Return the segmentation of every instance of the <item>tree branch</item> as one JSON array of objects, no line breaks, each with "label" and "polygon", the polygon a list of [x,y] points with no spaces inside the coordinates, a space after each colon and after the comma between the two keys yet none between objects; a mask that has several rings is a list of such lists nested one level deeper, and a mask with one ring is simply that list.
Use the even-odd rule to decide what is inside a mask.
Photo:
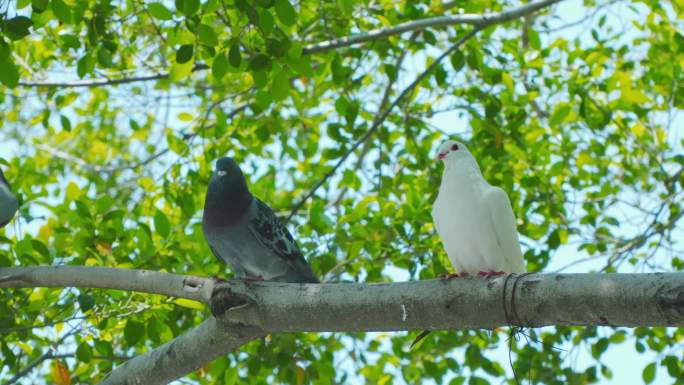
[{"label": "tree branch", "polygon": [[477,26],[461,38],[438,57],[434,61],[430,66],[414,79],[415,80],[402,91],[373,123],[369,130],[357,141],[351,147],[338,161],[329,172],[325,174],[314,186],[294,207],[287,218],[287,222],[293,217],[309,198],[311,198],[315,193],[328,179],[334,175],[348,157],[363,143],[379,129],[394,108],[410,93],[416,88],[419,83],[432,73],[432,72],[440,63],[445,58],[449,56],[464,44],[468,40],[479,32],[485,26]]},{"label": "tree branch", "polygon": [[332,331],[342,332],[453,329],[477,328],[490,329],[513,325],[532,327],[551,325],[610,326],[684,326],[684,273],[656,273],[652,274],[552,274],[514,275],[491,278],[470,278],[377,284],[338,283],[334,284],[294,284],[267,282],[246,284],[240,281],[219,284],[212,296],[212,308],[219,318],[210,317],[195,329],[144,355],[135,358],[114,370],[101,384],[164,384],[202,367],[215,358],[269,332]]},{"label": "tree branch", "polygon": [[[510,10],[499,12],[480,14],[466,14],[434,17],[403,23],[390,28],[372,30],[364,33],[308,45],[303,48],[303,54],[312,54],[355,45],[381,39],[411,31],[419,31],[429,28],[442,27],[463,24],[469,24],[482,27],[509,21],[549,6],[563,0],[545,0],[531,2]],[[61,88],[84,87],[95,87],[164,79],[169,78],[169,73],[159,73],[157,74],[135,77],[127,77],[115,79],[107,78],[100,78],[74,81],[70,82],[40,81],[20,81],[18,86],[27,87],[57,87]],[[209,69],[206,64],[199,63],[193,68],[193,72]]]},{"label": "tree branch", "polygon": [[0,288],[57,287],[72,287],[113,289],[144,292],[194,300],[209,303],[210,296],[214,286],[214,280],[206,278],[142,270],[103,267],[67,266],[35,266],[33,267],[14,267],[0,268]]},{"label": "tree branch", "polygon": [[[169,77],[170,73],[158,73],[154,74],[134,77],[128,77],[112,79],[108,77],[82,80],[66,82],[44,81],[20,81],[17,85],[24,87],[57,87],[62,88],[97,87],[111,85],[115,85],[165,79]],[[207,64],[199,63],[193,67],[192,72],[197,72],[210,68]]]},{"label": "tree branch", "polygon": [[484,27],[494,24],[503,23],[534,12],[538,10],[549,6],[563,0],[544,0],[531,2],[510,10],[499,12],[480,14],[471,14],[449,15],[427,18],[404,23],[388,28],[376,29],[363,33],[310,45],[304,47],[303,53],[308,54],[321,52],[343,47],[347,47],[366,42],[385,38],[411,31],[423,30],[430,28],[467,24]]},{"label": "tree branch", "polygon": [[488,279],[478,277],[448,280],[429,280],[395,283],[373,284],[290,284],[266,282],[247,285],[231,283],[218,285],[212,297],[212,309],[222,308],[220,292],[226,290],[231,292],[229,298],[244,297],[246,302],[217,315],[228,325],[250,325],[268,332],[354,332],[438,329],[450,330],[471,328],[490,329],[506,326],[540,327],[552,325],[607,326],[684,326],[684,273],[654,273],[650,274],[535,274],[502,276]]},{"label": "tree branch", "polygon": [[166,384],[204,366],[219,356],[236,349],[252,340],[262,337],[265,333],[257,329],[246,327],[237,327],[227,328],[219,324],[215,317],[210,317],[197,327],[152,351],[129,360],[109,373],[99,385],[156,385]]}]

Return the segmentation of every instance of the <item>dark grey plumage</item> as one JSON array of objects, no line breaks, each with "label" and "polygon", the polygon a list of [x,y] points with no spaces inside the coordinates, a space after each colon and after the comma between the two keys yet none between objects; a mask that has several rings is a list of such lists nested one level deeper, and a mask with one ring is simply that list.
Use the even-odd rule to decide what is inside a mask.
[{"label": "dark grey plumage", "polygon": [[295,240],[268,206],[250,193],[243,174],[236,162],[231,158],[223,157],[216,162],[216,168],[208,186],[202,224],[204,235],[213,253],[218,259],[231,265],[237,278],[252,278],[283,282],[296,282],[315,283],[319,282],[304,258]]},{"label": "dark grey plumage", "polygon": [[1,169],[0,172],[0,228],[5,227],[14,216],[18,208],[18,202],[16,198],[11,191],[11,187],[8,181],[6,179]]}]

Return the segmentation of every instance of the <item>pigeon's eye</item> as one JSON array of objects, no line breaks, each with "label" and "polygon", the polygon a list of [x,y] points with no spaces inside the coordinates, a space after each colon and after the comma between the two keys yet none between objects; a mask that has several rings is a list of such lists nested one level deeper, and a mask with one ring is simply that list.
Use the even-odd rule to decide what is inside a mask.
[{"label": "pigeon's eye", "polygon": [[216,173],[220,176],[224,176],[228,173],[224,170],[220,170]]},{"label": "pigeon's eye", "polygon": [[454,144],[451,146],[451,150],[453,151],[457,151],[459,148],[458,144]]}]

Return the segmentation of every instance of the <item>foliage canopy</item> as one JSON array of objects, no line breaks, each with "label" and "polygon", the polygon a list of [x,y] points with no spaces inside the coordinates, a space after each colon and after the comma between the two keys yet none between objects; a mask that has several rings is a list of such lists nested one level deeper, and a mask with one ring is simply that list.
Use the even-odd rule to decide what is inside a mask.
[{"label": "foliage canopy", "polygon": [[[501,1],[452,2],[422,1],[200,0],[159,1],[21,0],[4,2],[0,48],[0,131],[7,176],[22,199],[21,216],[1,239],[0,266],[51,264],[126,267],[210,276],[227,274],[208,249],[198,224],[213,159],[229,154],[240,161],[254,193],[284,216],[316,272],[324,278],[373,282],[432,278],[451,270],[431,223],[430,210],[442,168],[431,156],[439,142],[451,134],[467,141],[489,182],[509,192],[530,271],[551,271],[570,263],[572,271],[681,271],[684,266],[680,251],[684,160],[680,112],[684,107],[684,2],[677,0],[664,4],[656,1],[562,2],[533,15],[483,29],[440,63],[434,60],[474,28],[469,24],[438,25],[334,48],[328,42],[437,16],[504,11],[513,7]],[[124,358],[146,351],[196,326],[209,311],[195,302],[119,291],[23,289],[0,292],[0,378],[6,381],[39,358],[40,364],[25,377],[58,383],[87,383],[100,379]],[[402,334],[319,334],[275,335],[220,359],[187,378],[200,383],[340,383],[355,380],[381,384],[428,381],[456,384],[516,383],[496,347],[509,345],[507,331],[469,331],[436,333],[411,353],[405,350],[411,339]],[[559,327],[528,331],[532,338],[510,342],[514,371],[541,384],[593,384],[614,374],[600,359],[614,345],[628,341],[637,352],[656,352],[658,358],[642,366],[645,384],[663,376],[669,381],[684,381],[683,330],[662,328],[612,329]],[[590,364],[576,366],[569,357],[585,347]],[[432,63],[435,67],[411,89],[406,88]],[[309,200],[300,202],[322,181]]]}]

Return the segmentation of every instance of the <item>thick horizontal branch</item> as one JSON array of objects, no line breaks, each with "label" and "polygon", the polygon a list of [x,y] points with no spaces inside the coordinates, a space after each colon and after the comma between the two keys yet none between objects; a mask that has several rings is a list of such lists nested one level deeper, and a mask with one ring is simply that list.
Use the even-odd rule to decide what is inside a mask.
[{"label": "thick horizontal branch", "polygon": [[268,282],[248,283],[234,281],[218,284],[212,296],[212,310],[219,318],[209,318],[197,328],[146,354],[135,358],[116,368],[101,384],[164,384],[202,367],[215,358],[269,332],[328,331],[350,332],[482,328],[489,329],[510,325],[537,327],[549,325],[654,326],[684,326],[684,273],[656,273],[652,274],[538,274],[489,278],[467,278],[379,284],[292,284]]},{"label": "thick horizontal branch", "polygon": [[[506,22],[532,13],[563,0],[544,0],[531,2],[510,10],[481,14],[470,14],[450,15],[427,18],[404,23],[388,28],[377,29],[338,39],[305,45],[302,52],[306,54],[318,53],[377,40],[411,31],[418,31],[433,28],[464,24],[476,25],[483,28],[490,25]],[[18,86],[29,87],[57,87],[61,88],[78,87],[95,87],[165,79],[169,77],[169,73],[160,73],[143,76],[116,78],[102,78],[81,80],[68,82],[52,81],[20,81]],[[199,63],[194,66],[193,71],[205,70],[210,67],[205,64]]]},{"label": "thick horizontal branch", "polygon": [[103,267],[67,266],[35,266],[33,267],[16,267],[0,268],[0,288],[16,288],[49,287],[55,288],[68,287],[115,289],[129,291],[136,291],[194,300],[208,303],[214,286],[214,279],[142,270]]},{"label": "thick horizontal branch", "polygon": [[[684,273],[656,273],[652,274],[549,274],[515,275],[492,278],[470,278],[379,284],[327,284],[323,285],[268,283],[217,285],[212,305],[214,309],[230,308],[218,316],[229,324],[244,324],[258,327],[268,332],[331,331],[343,332],[481,328],[490,329],[510,325],[537,327],[550,325],[615,326],[684,326]],[[220,305],[222,291],[228,291],[233,302],[240,297],[244,298],[243,305],[231,308]]]},{"label": "thick horizontal branch", "polygon": [[422,30],[439,27],[466,24],[475,25],[483,27],[509,21],[534,12],[538,10],[549,6],[563,0],[545,0],[541,1],[534,1],[513,9],[505,11],[481,14],[469,14],[449,15],[427,18],[404,23],[395,26],[390,28],[383,28],[377,29],[351,36],[310,45],[304,47],[303,53],[316,53],[333,49],[350,46],[375,40],[381,39],[411,31]]}]

